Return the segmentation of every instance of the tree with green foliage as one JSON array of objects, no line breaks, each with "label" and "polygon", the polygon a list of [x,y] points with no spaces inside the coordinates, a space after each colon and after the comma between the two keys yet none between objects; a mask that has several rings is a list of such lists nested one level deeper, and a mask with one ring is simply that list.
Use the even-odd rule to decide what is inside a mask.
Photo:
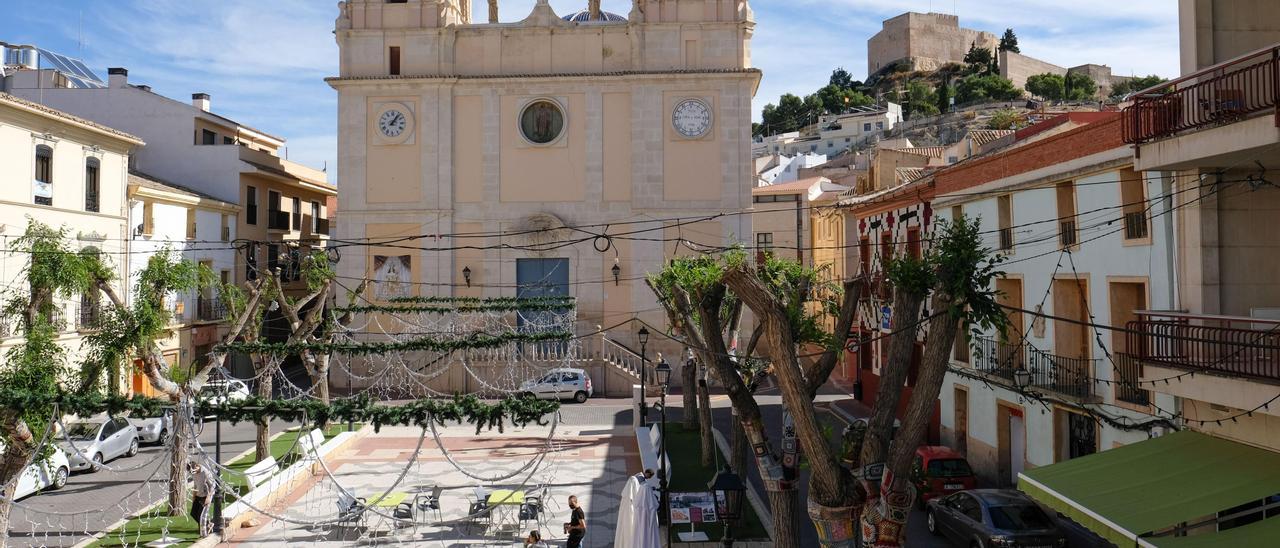
[{"label": "tree with green foliage", "polygon": [[1085,101],[1095,99],[1097,94],[1097,85],[1088,75],[1081,73],[1068,73],[1065,78],[1064,84],[1065,88],[1065,99],[1072,101]]},{"label": "tree with green foliage", "polygon": [[1066,78],[1062,75],[1051,73],[1042,73],[1028,77],[1024,86],[1026,90],[1033,95],[1051,101],[1061,101],[1066,95]]},{"label": "tree with green foliage", "polygon": [[1010,80],[994,74],[981,75],[972,74],[961,79],[957,87],[957,100],[961,103],[966,103],[980,101],[1010,101],[1019,99],[1022,94],[1021,90],[1017,89]]},{"label": "tree with green foliage", "polygon": [[1,312],[4,320],[20,326],[22,339],[5,352],[5,367],[0,372],[0,386],[37,394],[41,403],[18,409],[8,408],[0,409],[0,438],[4,443],[4,451],[0,458],[0,495],[0,534],[6,539],[17,480],[27,465],[35,460],[48,458],[49,453],[37,454],[36,450],[50,434],[56,406],[51,403],[59,390],[61,381],[73,373],[66,359],[66,349],[57,341],[60,330],[54,323],[63,321],[55,299],[69,299],[78,294],[92,293],[96,279],[110,279],[114,277],[95,249],[74,250],[70,247],[67,229],[55,229],[29,218],[25,232],[11,243],[12,253],[26,257],[27,262],[20,274],[26,281],[26,286],[16,285],[8,293]]},{"label": "tree with green foliage", "polygon": [[1109,99],[1119,101],[1129,94],[1160,85],[1168,80],[1156,75],[1150,75],[1142,77],[1136,77],[1123,80],[1112,86],[1109,95]]},{"label": "tree with green foliage", "polygon": [[945,79],[941,79],[935,87],[934,94],[937,108],[939,112],[946,112],[950,110],[952,106],[951,102],[955,95],[955,91],[954,87],[950,86]]},{"label": "tree with green foliage", "polygon": [[986,128],[994,130],[1004,130],[1017,129],[1022,120],[1022,116],[1015,111],[1010,109],[1001,109],[996,111],[988,121]]},{"label": "tree with green foliage", "polygon": [[1021,53],[1018,44],[1018,39],[1012,28],[1007,28],[1000,40],[998,46],[998,51],[1007,51],[1015,53]]},{"label": "tree with green foliage", "polygon": [[815,95],[811,95],[803,99],[790,93],[781,96],[778,105],[769,104],[764,107],[762,117],[763,135],[770,135],[797,131],[815,119],[823,110],[822,100]]},{"label": "tree with green foliage", "polygon": [[874,102],[871,98],[860,92],[846,88],[842,88],[832,84],[820,89],[816,94],[822,105],[823,112],[830,114],[839,114],[855,107],[867,106]]},{"label": "tree with green foliage", "polygon": [[967,64],[969,73],[982,74],[990,73],[993,57],[992,51],[984,47],[978,47],[974,42],[962,60]]},{"label": "tree with green foliage", "polygon": [[832,72],[828,83],[841,89],[852,90],[856,90],[862,87],[861,82],[854,80],[851,74],[842,67],[839,67]]}]

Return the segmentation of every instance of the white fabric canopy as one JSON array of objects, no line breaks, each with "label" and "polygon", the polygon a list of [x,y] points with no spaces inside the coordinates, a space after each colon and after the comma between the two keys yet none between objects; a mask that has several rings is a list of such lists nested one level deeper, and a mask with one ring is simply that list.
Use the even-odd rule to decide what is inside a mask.
[{"label": "white fabric canopy", "polygon": [[661,531],[657,521],[658,503],[652,487],[632,476],[624,487],[618,513],[618,519],[613,546],[617,548],[661,548]]}]

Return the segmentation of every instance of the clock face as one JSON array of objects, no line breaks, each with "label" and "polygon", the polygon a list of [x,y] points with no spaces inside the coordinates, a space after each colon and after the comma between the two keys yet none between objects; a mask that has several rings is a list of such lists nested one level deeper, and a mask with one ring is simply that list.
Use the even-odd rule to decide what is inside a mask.
[{"label": "clock face", "polygon": [[407,124],[407,118],[405,114],[395,109],[386,110],[379,118],[378,123],[378,130],[385,136],[389,138],[397,138],[405,131]]},{"label": "clock face", "polygon": [[677,104],[673,112],[672,119],[674,129],[682,136],[688,138],[696,138],[704,136],[709,130],[712,124],[712,112],[710,108],[705,102],[695,99],[686,99]]}]

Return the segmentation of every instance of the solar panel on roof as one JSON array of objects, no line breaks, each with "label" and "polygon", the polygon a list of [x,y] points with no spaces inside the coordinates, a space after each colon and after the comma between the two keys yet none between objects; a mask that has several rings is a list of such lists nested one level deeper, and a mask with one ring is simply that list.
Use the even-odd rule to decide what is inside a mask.
[{"label": "solar panel on roof", "polygon": [[63,73],[70,78],[74,77],[82,81],[85,85],[80,87],[105,87],[105,82],[88,68],[82,61],[40,48],[36,48],[39,52],[41,65],[47,62],[55,69]]}]

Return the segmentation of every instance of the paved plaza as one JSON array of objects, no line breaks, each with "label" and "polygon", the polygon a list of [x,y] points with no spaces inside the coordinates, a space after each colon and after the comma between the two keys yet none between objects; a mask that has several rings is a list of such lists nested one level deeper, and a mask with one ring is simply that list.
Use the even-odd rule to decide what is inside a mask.
[{"label": "paved plaza", "polygon": [[[325,461],[328,472],[321,468],[298,487],[267,502],[273,515],[284,519],[260,518],[256,527],[238,529],[225,545],[281,547],[301,543],[319,546],[340,546],[405,543],[420,546],[519,546],[525,534],[536,527],[552,547],[564,545],[563,524],[569,520],[568,496],[577,495],[587,514],[588,531],[584,546],[611,546],[614,538],[614,521],[625,480],[641,466],[632,434],[603,409],[580,408],[566,413],[552,436],[550,424],[477,433],[469,424],[438,429],[443,452],[431,432],[412,427],[387,427],[374,434],[371,430]],[[339,487],[359,497],[374,501],[386,492],[388,501],[412,502],[415,495],[442,488],[440,514],[417,512],[412,522],[391,519],[392,509],[371,505],[366,524],[315,524],[336,519]],[[545,515],[538,520],[518,521],[517,506],[496,506],[491,515],[468,520],[469,510],[477,498],[476,489],[541,492],[545,486]],[[421,449],[416,458],[413,453],[421,440]],[[510,479],[493,479],[514,474]]]}]

